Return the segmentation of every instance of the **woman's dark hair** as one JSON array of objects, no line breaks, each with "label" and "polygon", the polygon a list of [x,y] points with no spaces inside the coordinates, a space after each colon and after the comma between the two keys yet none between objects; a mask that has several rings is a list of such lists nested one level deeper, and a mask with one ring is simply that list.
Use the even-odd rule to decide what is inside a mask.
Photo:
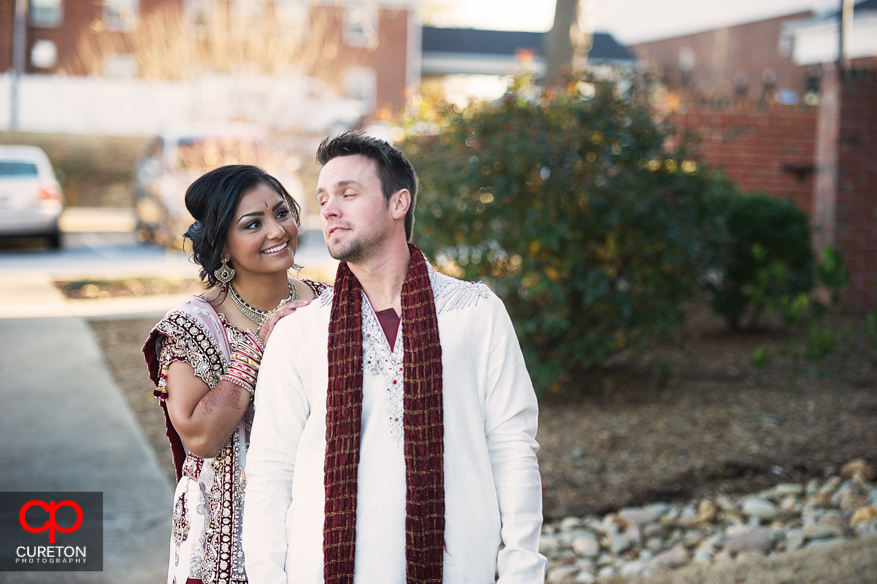
[{"label": "woman's dark hair", "polygon": [[266,184],[281,196],[286,202],[297,225],[300,221],[300,207],[277,179],[256,166],[246,165],[228,165],[210,171],[193,182],[188,188],[185,195],[185,205],[195,221],[183,236],[192,241],[193,259],[201,267],[199,276],[208,288],[220,285],[213,272],[221,266],[228,232],[234,218],[235,211],[243,195],[251,189],[261,184]]}]

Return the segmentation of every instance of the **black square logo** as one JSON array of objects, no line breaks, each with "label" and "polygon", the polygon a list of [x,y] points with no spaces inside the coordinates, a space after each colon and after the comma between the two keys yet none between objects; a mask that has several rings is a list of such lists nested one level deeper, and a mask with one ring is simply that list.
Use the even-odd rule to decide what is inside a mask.
[{"label": "black square logo", "polygon": [[99,492],[0,492],[0,571],[103,571],[103,494]]}]

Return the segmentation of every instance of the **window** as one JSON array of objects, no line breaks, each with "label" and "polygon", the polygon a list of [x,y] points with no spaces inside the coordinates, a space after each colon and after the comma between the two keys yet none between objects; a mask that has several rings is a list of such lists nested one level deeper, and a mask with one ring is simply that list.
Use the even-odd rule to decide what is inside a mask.
[{"label": "window", "polygon": [[344,92],[346,97],[357,99],[361,101],[365,106],[366,111],[373,111],[377,104],[377,75],[375,69],[368,67],[348,67],[344,73]]},{"label": "window", "polygon": [[56,65],[58,55],[57,48],[54,42],[49,40],[38,40],[32,45],[30,59],[31,65],[36,68],[45,69],[50,69]]},{"label": "window", "polygon": [[107,30],[122,32],[129,32],[135,30],[137,26],[139,17],[139,0],[104,0],[104,22]]},{"label": "window", "polygon": [[108,78],[121,79],[129,79],[137,77],[138,67],[135,55],[128,53],[111,53],[104,58],[103,65],[103,76]]},{"label": "window", "polygon": [[274,5],[274,11],[277,28],[277,33],[283,37],[298,44],[304,44],[307,40],[309,36],[311,25],[310,9],[305,0],[275,0]]},{"label": "window", "polygon": [[379,13],[377,7],[360,2],[353,1],[345,4],[344,11],[344,40],[347,45],[353,47],[366,47],[372,49],[376,48],[378,44],[378,25]]},{"label": "window", "polygon": [[230,21],[233,26],[246,30],[258,30],[263,26],[265,14],[265,3],[261,0],[232,0],[229,7],[230,11]]},{"label": "window", "polygon": [[38,170],[36,164],[29,162],[10,161],[0,161],[0,177],[21,177],[30,176],[34,177],[38,176]]},{"label": "window", "polygon": [[184,10],[186,25],[190,27],[196,38],[205,39],[209,37],[211,23],[213,22],[215,17],[216,3],[214,0],[186,0],[184,4]]},{"label": "window", "polygon": [[57,28],[63,23],[63,0],[30,0],[29,11],[29,21],[30,25],[36,27]]},{"label": "window", "polygon": [[787,57],[792,55],[794,43],[794,36],[787,31],[784,30],[781,34],[778,41],[778,53],[783,56]]}]

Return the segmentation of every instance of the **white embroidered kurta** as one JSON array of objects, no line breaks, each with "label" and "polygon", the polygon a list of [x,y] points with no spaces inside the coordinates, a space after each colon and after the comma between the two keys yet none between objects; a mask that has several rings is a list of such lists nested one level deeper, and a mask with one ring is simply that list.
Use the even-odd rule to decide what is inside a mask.
[{"label": "white embroidered kurta", "polygon": [[[498,577],[501,584],[544,582],[545,559],[538,552],[541,523],[541,483],[536,456],[537,402],[511,322],[501,301],[484,285],[462,282],[430,270],[442,348],[444,427],[445,530],[444,583],[491,583]],[[243,536],[247,575],[252,584],[315,584],[323,582],[324,458],[326,447],[327,344],[332,292],[328,290],[315,302],[277,324],[262,360],[256,394],[256,413],[247,460],[247,486]],[[358,476],[355,571],[356,584],[405,584],[405,549],[406,486],[402,420],[404,321],[400,325],[394,351],[390,349],[373,309],[363,297],[363,342],[364,358],[362,432]]]}]

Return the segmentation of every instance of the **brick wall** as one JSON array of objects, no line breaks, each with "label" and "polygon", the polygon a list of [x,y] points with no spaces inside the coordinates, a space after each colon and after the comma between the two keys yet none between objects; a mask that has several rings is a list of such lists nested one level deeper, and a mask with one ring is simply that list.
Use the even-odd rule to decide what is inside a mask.
[{"label": "brick wall", "polygon": [[[750,100],[758,100],[762,95],[764,88],[762,76],[768,68],[775,72],[775,90],[792,90],[802,97],[807,83],[807,67],[794,64],[790,50],[781,51],[780,39],[783,23],[811,15],[806,11],[774,18],[670,38],[637,44],[630,47],[639,59],[647,63],[660,74],[672,89],[680,89],[711,100],[724,100],[735,96]],[[744,78],[746,82],[737,87]],[[686,65],[686,52],[689,60]]]},{"label": "brick wall", "polygon": [[12,43],[14,27],[14,0],[0,0],[0,72],[4,72],[12,69]]},{"label": "brick wall", "polygon": [[801,208],[810,213],[813,206],[815,141],[817,114],[816,108],[777,106],[762,108],[755,106],[744,106],[725,108],[714,108],[702,106],[688,106],[675,113],[671,119],[681,132],[691,132],[700,137],[699,150],[710,167],[722,169],[744,192],[765,191],[775,196],[792,200]]},{"label": "brick wall", "polygon": [[844,304],[853,309],[877,309],[877,72],[873,71],[849,72],[840,85],[840,112],[837,160],[837,195],[835,211],[835,245],[843,255],[851,272],[851,281],[846,292]]},{"label": "brick wall", "polygon": [[722,169],[744,191],[764,191],[775,196],[790,199],[811,215],[814,248],[818,251],[828,243],[842,253],[851,273],[851,281],[843,297],[843,307],[855,310],[877,310],[877,74],[874,70],[851,72],[840,82],[835,64],[823,65],[821,102],[818,108],[776,106],[766,107],[739,105],[731,107],[684,106],[670,117],[681,133],[692,132],[700,137],[699,150],[710,167]]}]

